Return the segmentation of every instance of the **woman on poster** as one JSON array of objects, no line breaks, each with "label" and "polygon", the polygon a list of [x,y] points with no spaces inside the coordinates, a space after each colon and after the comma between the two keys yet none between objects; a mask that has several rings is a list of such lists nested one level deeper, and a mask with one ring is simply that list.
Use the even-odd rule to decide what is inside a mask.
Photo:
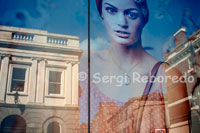
[{"label": "woman on poster", "polygon": [[[145,51],[142,45],[141,35],[143,30],[149,19],[149,11],[146,0],[96,0],[97,7],[99,14],[103,21],[110,40],[110,47],[106,50],[91,52],[91,112],[92,128],[93,132],[101,133],[102,132],[117,132],[123,129],[131,133],[150,133],[159,130],[167,131],[167,119],[166,114],[165,99],[167,96],[165,77],[166,77],[165,68],[167,64],[157,60]],[[109,103],[114,103],[116,108],[125,107],[126,103],[130,101],[134,103],[130,113],[133,114],[131,126],[128,126],[124,123],[120,130],[117,126],[111,127],[108,121],[115,114],[119,111],[114,111],[115,109],[111,107]],[[79,101],[81,109],[80,113],[81,119],[81,123],[87,123],[87,112],[88,114],[87,106],[88,102],[87,87],[87,80],[80,83],[82,89],[82,93]],[[82,57],[81,66],[81,71],[87,71],[87,55]],[[177,70],[173,70],[170,76],[177,75],[182,76]],[[101,107],[102,105],[106,106],[103,110]],[[158,80],[157,77],[161,77],[162,80]],[[101,126],[105,124],[105,127]],[[112,115],[105,115],[110,114]]]}]

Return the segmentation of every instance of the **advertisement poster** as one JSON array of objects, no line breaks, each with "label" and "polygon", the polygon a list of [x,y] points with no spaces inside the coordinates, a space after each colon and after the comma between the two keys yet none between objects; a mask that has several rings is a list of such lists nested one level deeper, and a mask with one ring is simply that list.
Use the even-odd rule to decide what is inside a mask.
[{"label": "advertisement poster", "polygon": [[199,10],[200,1],[195,0],[77,0],[0,0],[0,133],[200,133],[200,127],[200,19]]}]

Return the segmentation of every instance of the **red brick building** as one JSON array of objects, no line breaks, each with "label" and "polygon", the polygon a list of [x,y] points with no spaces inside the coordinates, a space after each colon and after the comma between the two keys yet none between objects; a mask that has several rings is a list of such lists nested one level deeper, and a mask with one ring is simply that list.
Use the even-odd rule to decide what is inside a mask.
[{"label": "red brick building", "polygon": [[[170,65],[170,66],[166,71],[166,73],[170,73],[170,71],[174,68],[178,69],[184,76],[186,82],[187,90],[183,89],[175,84],[167,86],[168,96],[168,104],[170,119],[170,132],[177,133],[177,132],[188,133],[190,129],[191,130],[196,133],[196,132],[200,132],[198,121],[193,120],[200,117],[193,112],[199,112],[199,91],[197,88],[198,84],[197,80],[200,74],[199,63],[200,65],[200,29],[187,39],[185,34],[186,30],[185,28],[181,28],[174,34],[174,38],[176,46],[175,47],[172,51],[165,55],[165,59]],[[190,113],[191,115],[192,113],[192,119],[191,117]],[[191,108],[189,105],[190,102]],[[179,95],[178,97],[176,96]]]},{"label": "red brick building", "polygon": [[107,122],[110,117],[114,115],[113,114],[118,111],[120,107],[118,105],[117,107],[115,103],[100,103],[99,106],[99,112],[95,115],[94,120],[91,121],[91,125],[92,131],[94,133],[103,133],[105,132],[110,128],[108,123]]},{"label": "red brick building", "polygon": [[113,133],[113,132],[117,133],[119,132],[130,133],[134,131],[134,126],[133,126],[135,121],[134,120],[135,117],[138,109],[137,106],[139,103],[139,98],[133,98],[131,99],[127,102],[126,102],[124,106],[123,106],[114,114],[108,119],[107,123],[109,126],[108,131],[107,129],[107,133]]},{"label": "red brick building", "polygon": [[86,123],[82,123],[80,126],[80,133],[88,133],[88,124]]}]

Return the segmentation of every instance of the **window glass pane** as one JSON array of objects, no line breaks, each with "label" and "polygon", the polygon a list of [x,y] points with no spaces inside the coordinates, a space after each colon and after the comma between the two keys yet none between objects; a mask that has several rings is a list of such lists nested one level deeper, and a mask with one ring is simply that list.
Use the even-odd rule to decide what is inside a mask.
[{"label": "window glass pane", "polygon": [[61,72],[54,71],[50,71],[49,74],[49,82],[55,82],[60,83],[61,79]]},{"label": "window glass pane", "polygon": [[20,81],[12,80],[11,87],[11,91],[22,91],[23,93],[24,89],[24,81]]},{"label": "window glass pane", "polygon": [[25,79],[26,69],[22,68],[13,68],[12,77],[11,87],[11,91],[19,91],[23,92],[24,91]]},{"label": "window glass pane", "polygon": [[25,77],[26,69],[22,68],[13,68],[12,80],[13,79],[18,79],[25,80]]},{"label": "window glass pane", "polygon": [[49,94],[60,94],[60,87],[61,85],[60,84],[50,83],[49,84]]}]

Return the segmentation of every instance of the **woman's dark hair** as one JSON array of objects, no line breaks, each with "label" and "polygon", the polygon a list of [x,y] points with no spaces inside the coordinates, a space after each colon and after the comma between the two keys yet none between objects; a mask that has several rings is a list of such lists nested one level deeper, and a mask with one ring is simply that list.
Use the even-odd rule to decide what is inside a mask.
[{"label": "woman's dark hair", "polygon": [[[138,6],[141,10],[144,18],[144,25],[148,22],[149,16],[149,11],[146,0],[133,0]],[[98,11],[101,17],[102,11],[102,0],[96,0],[96,3]]]}]

